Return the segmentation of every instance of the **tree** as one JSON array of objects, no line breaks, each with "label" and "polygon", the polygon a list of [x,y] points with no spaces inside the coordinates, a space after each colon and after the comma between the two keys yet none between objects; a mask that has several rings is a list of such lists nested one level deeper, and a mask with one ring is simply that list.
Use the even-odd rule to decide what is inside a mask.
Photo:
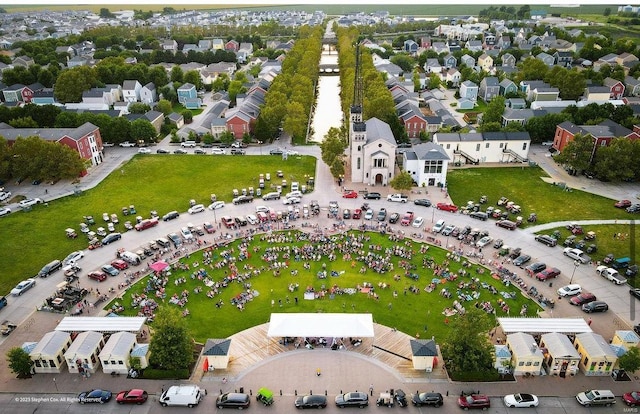
[{"label": "tree", "polygon": [[183,74],[183,81],[186,83],[190,83],[196,86],[196,90],[201,90],[202,88],[202,80],[198,71],[196,70],[190,70]]},{"label": "tree", "polygon": [[496,96],[488,103],[487,108],[483,114],[482,119],[482,125],[493,123],[501,123],[502,118],[505,108],[505,98],[502,96]]},{"label": "tree", "polygon": [[179,66],[174,66],[171,70],[170,74],[170,78],[172,82],[177,82],[182,83],[184,74],[182,68]]},{"label": "tree", "polygon": [[611,141],[609,145],[605,147],[599,147],[595,156],[595,171],[599,178],[606,181],[616,181],[629,180],[634,178],[635,173],[632,167],[635,162],[633,157],[634,153],[634,145],[630,139],[626,138],[616,138]]},{"label": "tree", "polygon": [[625,354],[618,358],[618,366],[626,372],[632,373],[637,371],[640,367],[640,348],[636,347],[630,347]]},{"label": "tree", "polygon": [[170,114],[173,110],[171,102],[165,99],[161,99],[156,106],[156,110],[157,110],[161,112],[166,116]]},{"label": "tree", "polygon": [[9,122],[9,125],[15,128],[37,128],[39,125],[30,117],[22,117],[18,118],[15,118]]},{"label": "tree", "polygon": [[193,115],[191,111],[187,109],[186,109],[181,112],[184,122],[187,124],[191,123],[193,119]]},{"label": "tree", "polygon": [[[323,140],[320,144],[321,152],[321,158],[327,165],[332,166],[335,160],[339,160],[342,165],[343,162],[344,152],[347,147],[344,130],[339,128],[331,127],[325,135]],[[336,176],[334,173],[334,178],[336,178],[344,172],[339,172]]]},{"label": "tree", "polygon": [[157,132],[153,126],[148,120],[144,119],[137,119],[131,123],[130,132],[131,138],[135,140],[142,140],[146,143],[154,142],[157,136]]},{"label": "tree", "polygon": [[20,378],[31,378],[31,371],[33,363],[28,353],[20,347],[11,348],[7,354],[8,365],[12,372]]},{"label": "tree", "polygon": [[476,308],[470,306],[465,313],[454,318],[451,322],[451,328],[442,346],[442,352],[445,364],[450,373],[465,373],[477,376],[494,371],[493,364],[493,347],[486,334],[492,328],[492,321],[488,314]]},{"label": "tree", "polygon": [[591,163],[594,147],[593,139],[590,135],[576,134],[573,140],[566,145],[559,155],[558,154],[555,158],[558,163],[567,165],[577,171],[584,171],[588,169]]},{"label": "tree", "polygon": [[234,80],[229,83],[228,92],[230,101],[235,103],[236,97],[239,94],[246,92],[246,88],[241,81],[235,80]]},{"label": "tree", "polygon": [[81,66],[70,69],[68,69],[59,74],[55,84],[54,94],[57,100],[62,103],[75,102],[80,102],[82,98],[82,93],[86,90],[88,90],[97,85],[97,79],[94,70],[86,66]]},{"label": "tree", "polygon": [[569,119],[569,114],[563,113],[556,114],[552,113],[551,114],[530,118],[525,125],[525,130],[529,132],[532,144],[534,143],[538,144],[547,141],[552,140],[555,134],[557,125]]},{"label": "tree", "polygon": [[150,107],[148,104],[140,102],[134,102],[129,105],[129,112],[132,114],[144,114],[152,109]]},{"label": "tree", "polygon": [[188,369],[193,360],[193,353],[194,349],[193,342],[182,320],[180,312],[177,308],[166,307],[159,310],[153,323],[154,333],[151,339],[149,348],[150,354],[150,363],[154,368],[169,370]]},{"label": "tree", "polygon": [[408,191],[414,186],[414,180],[408,172],[404,171],[392,178],[389,184],[393,189],[399,191],[399,192]]}]

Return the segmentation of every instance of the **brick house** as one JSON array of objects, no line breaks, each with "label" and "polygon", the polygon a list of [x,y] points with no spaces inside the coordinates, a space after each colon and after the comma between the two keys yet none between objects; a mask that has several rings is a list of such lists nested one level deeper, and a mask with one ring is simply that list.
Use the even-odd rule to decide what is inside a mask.
[{"label": "brick house", "polygon": [[621,137],[625,138],[634,139],[638,139],[638,134],[611,120],[607,119],[596,125],[575,125],[568,121],[562,123],[557,125],[552,148],[558,151],[562,151],[568,143],[572,141],[577,134],[587,135],[591,137],[593,141],[593,153],[594,155],[598,147],[604,146],[608,146],[611,141],[615,138]]}]

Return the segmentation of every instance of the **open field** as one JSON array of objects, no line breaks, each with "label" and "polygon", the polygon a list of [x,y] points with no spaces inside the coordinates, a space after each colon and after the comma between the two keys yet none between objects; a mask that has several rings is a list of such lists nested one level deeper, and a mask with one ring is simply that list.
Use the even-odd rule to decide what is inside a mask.
[{"label": "open field", "polygon": [[231,201],[233,188],[258,188],[258,174],[270,172],[273,178],[277,170],[283,170],[285,179],[304,181],[305,176],[315,175],[315,157],[291,157],[285,162],[280,157],[266,156],[252,156],[250,165],[245,164],[249,158],[245,156],[202,156],[165,154],[161,155],[137,155],[120,169],[115,171],[95,188],[77,196],[68,197],[50,202],[48,206],[36,205],[31,212],[17,212],[2,218],[3,233],[14,237],[0,237],[0,279],[2,283],[1,294],[5,294],[18,282],[37,273],[43,265],[54,259],[63,259],[70,251],[87,248],[87,239],[81,233],[76,240],[65,239],[65,230],[68,226],[79,231],[79,225],[85,215],[93,215],[97,223],[92,230],[102,224],[102,213],[117,213],[121,219],[116,231],[123,231],[125,218],[121,212],[123,206],[135,205],[138,214],[146,218],[150,216],[150,211],[155,210],[161,215],[171,210],[186,211],[191,198],[208,206],[211,194],[216,194],[220,200]]},{"label": "open field", "polygon": [[486,195],[489,203],[483,206],[483,210],[490,205],[496,207],[496,202],[502,197],[506,197],[522,207],[522,211],[519,215],[525,218],[524,226],[528,225],[526,218],[534,211],[538,217],[538,224],[547,222],[598,219],[634,219],[634,215],[613,207],[613,201],[607,198],[574,189],[570,192],[545,182],[540,178],[547,175],[540,167],[505,167],[503,168],[466,168],[450,170],[447,177],[449,194],[454,202],[459,206],[463,206],[469,201],[477,202],[482,195]]},{"label": "open field", "polygon": [[[316,253],[323,249],[325,253],[309,260],[294,248],[309,247],[307,236],[296,237],[304,233],[291,231],[258,236],[247,244],[248,257],[242,257],[239,240],[228,246],[212,250],[212,266],[205,265],[201,251],[179,261],[190,266],[189,270],[172,269],[166,285],[165,300],[158,299],[152,290],[147,293],[150,298],[157,299],[161,306],[180,306],[168,303],[173,295],[188,292],[188,301],[182,309],[188,309],[190,313],[185,319],[192,334],[198,342],[203,342],[208,338],[224,338],[244,329],[267,322],[271,312],[323,312],[372,313],[375,322],[392,327],[411,335],[433,336],[440,342],[447,333],[449,319],[442,313],[445,308],[453,308],[454,299],[460,301],[467,309],[479,302],[489,301],[496,310],[496,316],[504,316],[508,313],[498,307],[498,300],[504,300],[509,306],[511,315],[518,315],[524,303],[528,305],[527,315],[534,316],[539,307],[520,293],[517,287],[504,285],[487,271],[479,274],[477,265],[466,267],[466,276],[458,274],[462,263],[454,260],[445,265],[447,251],[432,246],[421,254],[421,243],[410,241],[392,242],[386,234],[354,232],[332,235],[330,240],[314,243]],[[393,248],[401,250],[402,255],[390,254],[393,270],[378,272],[366,266],[364,260],[368,253],[383,256]],[[142,279],[112,303],[117,302],[126,308],[125,315],[137,315],[138,309],[132,307],[132,294],[144,294],[149,284],[147,279]],[[217,283],[234,275],[234,264],[240,277],[229,281],[228,286],[219,288],[219,293],[212,298],[207,297],[208,288],[203,281],[192,275],[199,269],[206,271],[206,276]],[[231,303],[231,299],[247,291],[255,292],[253,299],[245,304],[242,312]],[[327,291],[323,296],[314,300],[304,300],[304,292],[312,289],[316,292]],[[277,276],[271,266],[274,262],[289,263]],[[372,285],[377,298],[360,290],[367,283]],[[438,281],[431,293],[424,290],[434,278]],[[444,287],[453,295],[448,299],[439,293]],[[321,278],[317,275],[322,271],[326,265],[327,278]],[[405,275],[406,271],[418,275],[418,281]],[[336,252],[335,260],[328,260],[327,252]],[[513,294],[514,298],[503,298],[502,292]],[[443,269],[437,277],[434,270],[438,265]],[[204,288],[200,293],[193,293],[196,287]],[[495,286],[496,293],[489,292],[489,286]],[[176,284],[177,278],[184,278],[184,283]],[[309,271],[302,266],[306,261],[309,265]],[[220,299],[225,303],[221,306],[215,306]],[[468,296],[469,300],[459,299],[460,295]],[[446,274],[452,275],[451,280],[444,279]],[[293,284],[298,286],[292,291],[288,290]],[[240,281],[247,273],[251,276]],[[406,270],[410,264],[414,269]]]}]

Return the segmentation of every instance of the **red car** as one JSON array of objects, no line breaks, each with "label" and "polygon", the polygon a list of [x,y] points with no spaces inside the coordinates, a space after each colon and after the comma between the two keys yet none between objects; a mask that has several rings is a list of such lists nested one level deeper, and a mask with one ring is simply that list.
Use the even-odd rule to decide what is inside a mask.
[{"label": "red car", "polygon": [[354,198],[352,199],[358,198],[358,194],[356,191],[352,190],[351,190],[343,193],[342,197],[345,198]]},{"label": "red car", "polygon": [[203,225],[205,231],[209,234],[211,234],[215,232],[216,231],[214,226],[209,222],[205,222]]},{"label": "red car", "polygon": [[570,304],[579,306],[588,303],[592,302],[596,300],[596,296],[594,294],[585,292],[571,298],[570,300]]},{"label": "red car", "polygon": [[124,270],[128,268],[129,267],[128,263],[121,259],[116,259],[118,260],[115,260],[110,264],[114,267],[119,270]]},{"label": "red car", "polygon": [[106,273],[99,271],[93,271],[88,274],[88,277],[91,279],[101,282],[107,279],[107,277]]},{"label": "red car", "polygon": [[415,215],[411,212],[407,212],[403,217],[400,224],[403,226],[409,226],[413,220],[414,216]]},{"label": "red car", "polygon": [[614,206],[614,207],[619,208],[626,208],[631,206],[632,204],[633,203],[629,200],[628,200],[624,199],[626,200],[621,200],[615,203]]},{"label": "red car", "polygon": [[545,281],[549,279],[556,278],[561,272],[560,270],[554,267],[552,268],[548,268],[536,274],[536,278],[540,281]]},{"label": "red car", "polygon": [[472,409],[480,409],[485,410],[490,407],[490,401],[489,397],[485,395],[475,394],[465,395],[460,396],[458,400],[458,404],[461,408],[465,410]]},{"label": "red car", "polygon": [[116,399],[117,404],[141,404],[147,401],[148,397],[148,393],[141,389],[132,389],[127,391],[121,391],[117,394]]},{"label": "red car", "polygon": [[452,212],[456,212],[458,211],[458,207],[456,205],[447,203],[437,203],[436,208],[440,210]]},{"label": "red car", "polygon": [[361,218],[362,210],[360,209],[356,209],[353,211],[352,218],[353,219],[359,219]]},{"label": "red car", "polygon": [[632,391],[634,392],[630,392],[623,394],[623,400],[627,405],[632,407],[639,406],[640,406],[640,391]]}]

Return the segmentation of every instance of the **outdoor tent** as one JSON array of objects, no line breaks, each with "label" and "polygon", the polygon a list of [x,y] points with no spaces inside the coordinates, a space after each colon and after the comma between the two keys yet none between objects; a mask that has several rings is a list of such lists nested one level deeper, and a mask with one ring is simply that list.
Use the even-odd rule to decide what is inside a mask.
[{"label": "outdoor tent", "polygon": [[513,333],[521,332],[533,334],[554,333],[562,333],[568,335],[573,335],[586,332],[592,332],[592,330],[584,319],[580,318],[498,318],[498,321],[503,331],[507,335]]},{"label": "outdoor tent", "polygon": [[72,332],[77,332],[92,331],[104,333],[112,333],[124,331],[138,334],[142,331],[147,317],[125,317],[119,316],[117,317],[64,317],[55,329],[55,331]]},{"label": "outdoor tent", "polygon": [[374,337],[374,332],[372,314],[352,314],[330,313],[273,313],[271,316],[267,335],[270,337],[332,337],[336,338],[347,337]]}]

